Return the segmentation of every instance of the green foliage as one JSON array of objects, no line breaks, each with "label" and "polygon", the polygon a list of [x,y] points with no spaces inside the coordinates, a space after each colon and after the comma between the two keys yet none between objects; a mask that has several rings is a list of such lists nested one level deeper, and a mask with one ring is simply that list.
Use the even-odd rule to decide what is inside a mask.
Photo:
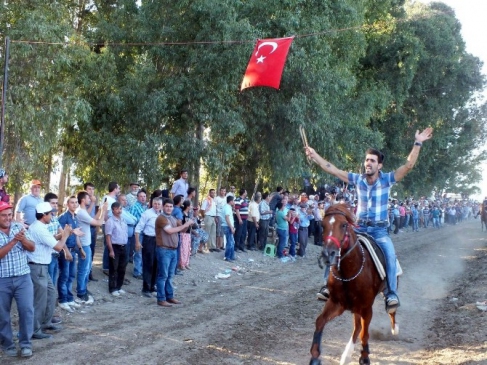
[{"label": "green foliage", "polygon": [[[361,165],[365,148],[371,146],[383,149],[386,155],[385,169],[393,169],[404,163],[413,143],[415,131],[429,125],[435,127],[434,139],[425,143],[417,168],[398,187],[402,193],[414,194],[451,189],[474,190],[473,184],[480,179],[479,165],[487,156],[476,151],[486,142],[485,107],[475,104],[474,96],[485,84],[479,60],[465,51],[459,24],[450,8],[438,3],[404,5],[404,0],[347,0],[337,1],[271,0],[263,2],[254,0],[142,1],[129,0],[93,1],[65,0],[52,3],[19,1],[0,5],[0,23],[9,24],[8,35],[12,38],[7,127],[4,163],[11,174],[16,189],[28,178],[48,175],[53,155],[62,153],[70,161],[77,177],[101,186],[114,179],[123,185],[137,179],[150,189],[170,185],[181,168],[189,168],[192,184],[221,181],[223,185],[234,184],[252,191],[257,180],[265,190],[281,185],[300,189],[302,176],[311,176],[315,183],[331,178],[306,161],[298,131],[300,125],[305,126],[310,144],[340,168],[357,171]],[[239,92],[239,85],[256,38],[274,38],[296,35],[287,60],[280,89],[253,88]],[[51,45],[19,43],[25,39],[59,43]]]}]

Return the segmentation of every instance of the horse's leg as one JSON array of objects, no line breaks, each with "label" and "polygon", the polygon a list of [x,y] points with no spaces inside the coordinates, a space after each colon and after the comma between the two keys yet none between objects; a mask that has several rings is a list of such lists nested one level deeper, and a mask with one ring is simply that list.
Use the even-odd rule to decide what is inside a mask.
[{"label": "horse's leg", "polygon": [[369,341],[369,334],[368,330],[372,317],[372,307],[365,309],[362,312],[361,322],[362,326],[360,336],[362,347],[361,355],[359,362],[360,365],[370,365],[369,352],[368,339]]},{"label": "horse's leg", "polygon": [[389,316],[390,316],[391,328],[392,335],[393,335],[397,336],[399,333],[399,325],[396,323],[395,316],[396,313],[394,312],[395,313],[390,313]]},{"label": "horse's leg", "polygon": [[351,337],[345,348],[344,352],[342,354],[340,362],[340,365],[344,365],[350,363],[351,359],[357,339],[362,327],[361,322],[361,316],[356,313],[353,314],[354,322],[354,329]]},{"label": "horse's leg", "polygon": [[315,325],[315,332],[314,332],[312,345],[310,351],[311,356],[310,365],[319,365],[322,363],[319,359],[321,352],[321,345],[322,333],[324,328],[327,323],[344,312],[344,308],[338,304],[330,300],[328,300],[321,314],[317,317]]}]

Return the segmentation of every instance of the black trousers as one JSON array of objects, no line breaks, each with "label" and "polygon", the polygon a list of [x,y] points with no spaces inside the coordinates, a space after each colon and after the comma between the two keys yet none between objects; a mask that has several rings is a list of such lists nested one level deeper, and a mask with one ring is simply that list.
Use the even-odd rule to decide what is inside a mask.
[{"label": "black trousers", "polygon": [[114,253],[114,258],[109,257],[109,279],[108,284],[110,293],[117,290],[120,290],[124,282],[125,273],[127,264],[127,254],[126,245],[121,245],[113,244],[112,246]]},{"label": "black trousers", "polygon": [[143,273],[142,272],[143,279],[143,292],[150,292],[155,291],[155,287],[157,276],[157,268],[156,245],[156,241],[155,237],[143,235],[142,247],[142,251]]}]

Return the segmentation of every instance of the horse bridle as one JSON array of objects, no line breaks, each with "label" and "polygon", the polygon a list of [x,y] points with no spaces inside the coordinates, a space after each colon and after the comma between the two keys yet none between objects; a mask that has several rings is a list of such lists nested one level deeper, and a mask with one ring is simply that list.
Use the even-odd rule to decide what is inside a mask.
[{"label": "horse bridle", "polygon": [[[345,230],[344,238],[340,241],[332,235],[324,237],[324,241],[329,240],[335,244],[339,250],[337,256],[338,261],[336,267],[337,265],[337,271],[340,271],[340,264],[343,259],[351,252],[352,252],[359,243],[358,239],[354,244],[342,257],[341,252],[342,249],[346,248],[345,244],[350,243],[350,233],[349,231],[350,223],[346,215],[342,212],[328,212],[330,213],[325,213],[325,217],[333,215],[341,215],[345,217],[347,222],[343,227]],[[353,280],[359,276],[363,270],[365,263],[365,254],[362,245],[358,245],[361,249],[362,259],[362,263],[360,268],[358,272],[353,277],[345,279],[339,277],[334,273],[332,269],[330,271],[334,278],[341,281],[348,282]]]}]

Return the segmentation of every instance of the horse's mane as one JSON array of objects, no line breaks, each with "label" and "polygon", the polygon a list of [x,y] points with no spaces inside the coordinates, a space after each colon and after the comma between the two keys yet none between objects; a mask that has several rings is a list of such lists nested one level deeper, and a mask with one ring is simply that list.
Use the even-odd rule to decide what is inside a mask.
[{"label": "horse's mane", "polygon": [[346,204],[343,204],[339,203],[341,204],[336,204],[331,206],[326,209],[325,216],[326,216],[334,214],[338,214],[343,215],[347,219],[348,223],[353,224],[355,223],[355,217],[352,213],[348,208]]}]

